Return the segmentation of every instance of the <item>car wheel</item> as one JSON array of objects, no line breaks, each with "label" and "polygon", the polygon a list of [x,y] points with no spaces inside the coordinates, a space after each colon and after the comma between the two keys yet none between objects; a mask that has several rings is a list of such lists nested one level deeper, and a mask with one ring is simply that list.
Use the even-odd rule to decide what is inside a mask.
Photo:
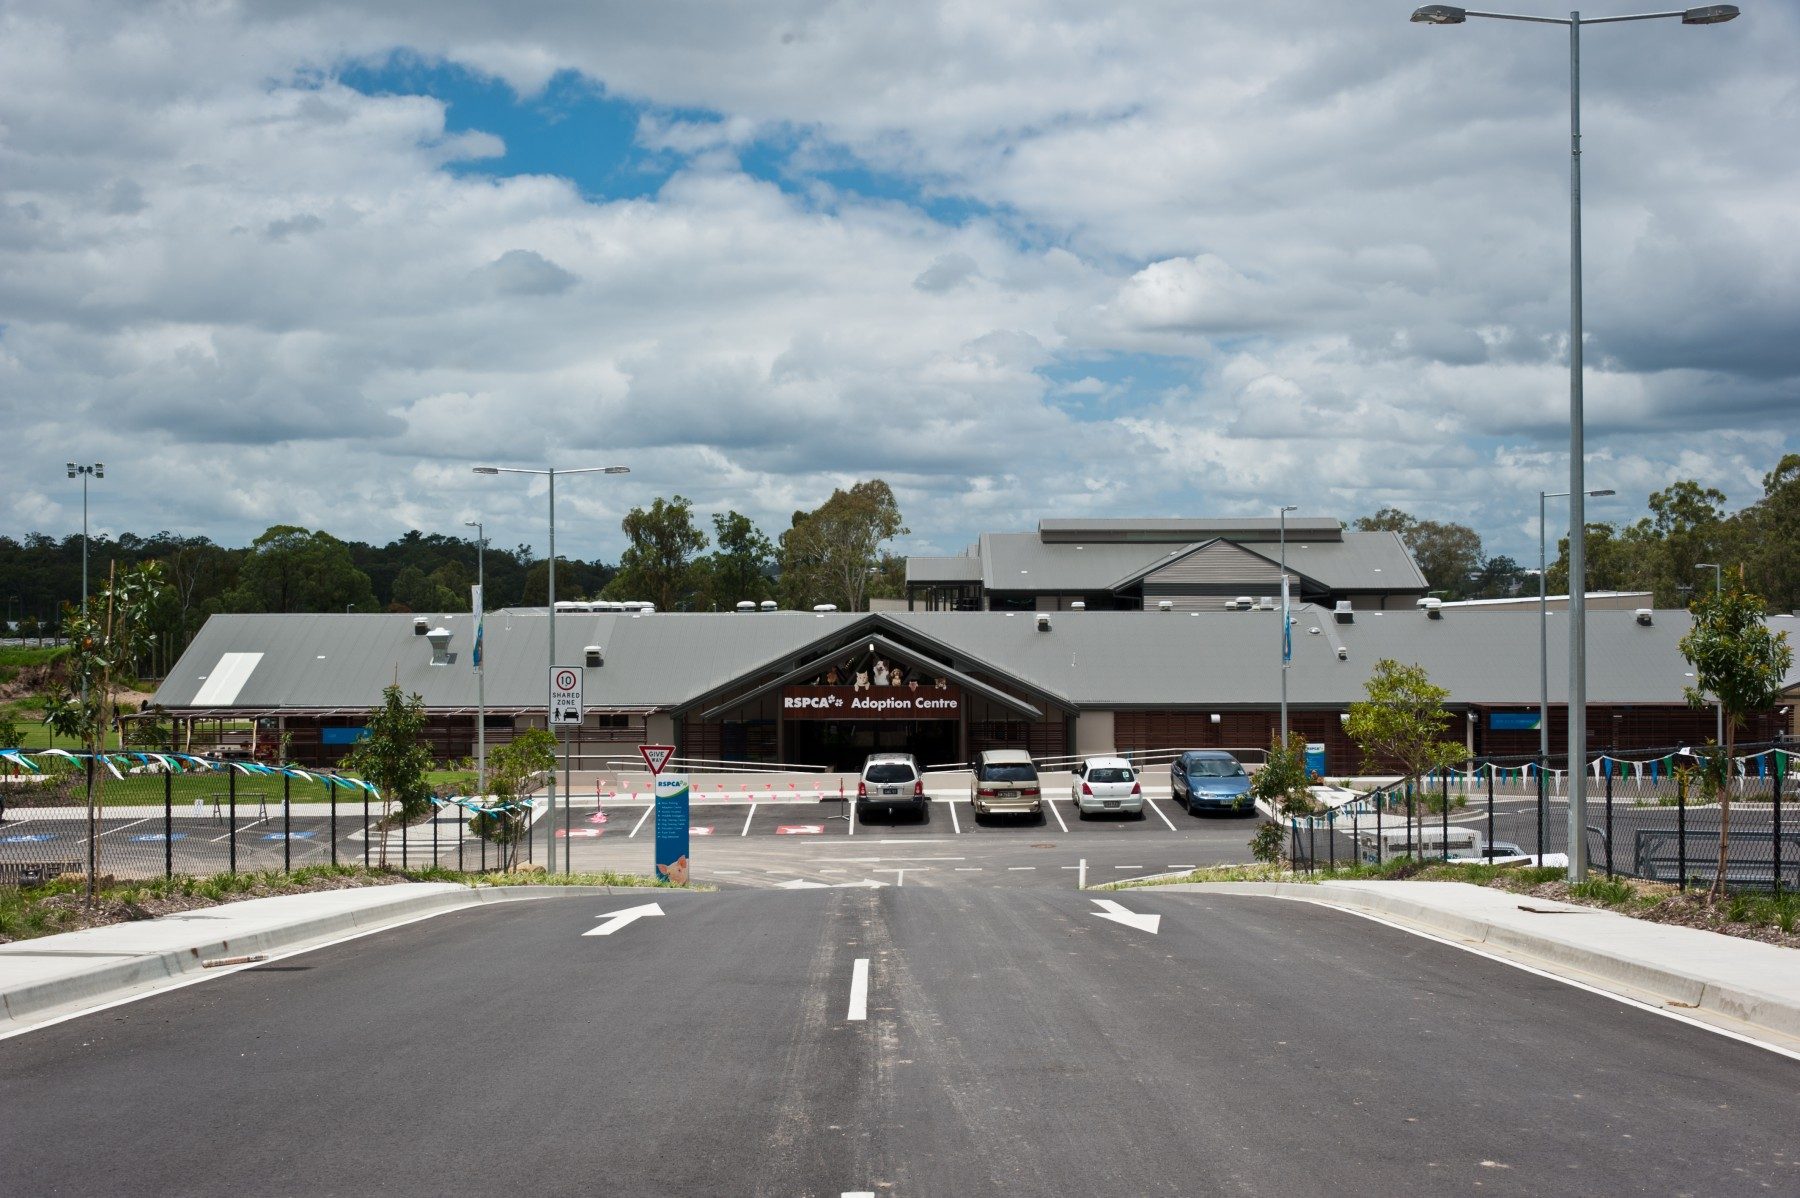
[{"label": "car wheel", "polygon": [[1075,813],[1080,821],[1085,821],[1089,819],[1090,814],[1077,803],[1075,806]]},{"label": "car wheel", "polygon": [[1136,820],[1141,821],[1145,819],[1147,815],[1146,811],[1141,805],[1136,812],[1134,817]]}]

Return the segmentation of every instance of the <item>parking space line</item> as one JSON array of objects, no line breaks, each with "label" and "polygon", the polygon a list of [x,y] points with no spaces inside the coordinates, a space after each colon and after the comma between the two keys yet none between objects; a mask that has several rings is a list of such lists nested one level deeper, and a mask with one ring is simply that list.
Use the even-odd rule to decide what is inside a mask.
[{"label": "parking space line", "polygon": [[847,1016],[849,1021],[867,1021],[867,1000],[869,980],[869,959],[859,958],[854,961]]},{"label": "parking space line", "polygon": [[947,800],[948,808],[951,816],[953,827],[954,834],[961,834],[960,823],[956,813],[956,806],[954,800]]},{"label": "parking space line", "polygon": [[230,839],[235,835],[240,834],[258,825],[267,821],[263,819],[258,819],[247,824],[241,825],[234,830],[218,837],[212,838],[208,843],[217,843]]},{"label": "parking space line", "polygon": [[654,809],[654,805],[646,806],[643,814],[635,824],[627,838],[635,838],[639,831]]},{"label": "parking space line", "polygon": [[1177,831],[1176,827],[1154,802],[1153,802],[1145,795],[1144,802],[1168,827],[1172,831]]},{"label": "parking space line", "polygon": [[984,867],[953,867],[953,872],[982,872]]},{"label": "parking space line", "polygon": [[1022,867],[1007,867],[1009,872],[1030,871],[1035,870],[1036,867],[1026,866]]},{"label": "parking space line", "polygon": [[1068,832],[1067,826],[1061,815],[1056,803],[1052,801],[1045,795],[1043,798],[1043,805],[1048,806],[1052,814],[1054,815],[1059,826],[1064,833]]},{"label": "parking space line", "polygon": [[747,837],[751,824],[754,815],[758,804],[753,802],[747,815],[740,836]]},{"label": "parking space line", "polygon": [[151,817],[145,817],[106,831],[99,833],[94,839],[102,838],[115,832],[122,831],[140,824],[148,822]]}]

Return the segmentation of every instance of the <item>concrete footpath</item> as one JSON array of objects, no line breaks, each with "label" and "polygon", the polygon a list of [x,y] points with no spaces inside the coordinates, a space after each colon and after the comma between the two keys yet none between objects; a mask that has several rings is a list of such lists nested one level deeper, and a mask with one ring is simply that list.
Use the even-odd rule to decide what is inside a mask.
[{"label": "concrete footpath", "polygon": [[1179,884],[1158,889],[1271,896],[1315,902],[1394,920],[1446,938],[1482,947],[1687,1014],[1703,1013],[1772,1032],[1790,1048],[1800,1047],[1800,951],[1702,930],[1641,920],[1602,909],[1540,899],[1467,883],[1419,881],[1335,881],[1318,883],[1258,882]]},{"label": "concrete footpath", "polygon": [[258,954],[284,953],[434,915],[487,903],[543,898],[646,893],[638,888],[587,886],[515,886],[474,888],[454,883],[399,883],[237,901],[170,915],[0,945],[0,1036],[81,1010],[165,988],[199,975],[230,971],[205,963]]}]

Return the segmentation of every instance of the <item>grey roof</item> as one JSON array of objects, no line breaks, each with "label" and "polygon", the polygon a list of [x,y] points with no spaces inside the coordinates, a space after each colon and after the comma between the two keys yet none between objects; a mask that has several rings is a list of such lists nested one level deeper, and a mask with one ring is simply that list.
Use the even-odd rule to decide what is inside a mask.
[{"label": "grey roof", "polygon": [[[1284,524],[1279,517],[1233,518],[1044,519],[1039,522],[1037,538],[1046,543],[1125,542],[1183,544],[1220,538],[1238,541],[1278,541]],[[1343,527],[1337,518],[1288,516],[1284,525],[1289,539],[1303,535],[1319,540],[1336,539]]]},{"label": "grey roof", "polygon": [[[952,668],[1014,678],[1022,687],[1074,708],[1268,707],[1279,698],[1279,622],[1272,612],[1051,612],[1051,631],[1039,632],[1033,613],[877,613],[563,614],[556,619],[561,661],[579,663],[585,644],[604,646],[605,665],[587,672],[587,705],[592,708],[676,708],[773,669],[787,669],[821,640],[853,633],[903,637],[941,654]],[[154,701],[176,710],[292,711],[367,710],[394,680],[438,709],[474,708],[476,687],[468,655],[473,618],[465,614],[431,618],[452,631],[453,665],[433,667],[426,639],[413,636],[411,615],[224,615],[212,617],[156,693]],[[1456,609],[1433,621],[1419,611],[1357,612],[1354,624],[1337,625],[1328,610],[1298,606],[1289,682],[1290,704],[1339,708],[1363,697],[1363,683],[1382,656],[1422,665],[1455,703],[1533,706],[1538,700],[1538,615],[1528,611]],[[1687,667],[1677,644],[1691,623],[1685,610],[1658,610],[1647,628],[1629,611],[1588,611],[1589,700],[1596,704],[1681,704]],[[542,610],[489,613],[486,628],[486,695],[490,709],[541,709],[546,696],[547,621]],[[1566,694],[1566,612],[1549,614],[1551,698]],[[194,702],[229,654],[261,655],[234,659],[245,676],[227,699]],[[1784,616],[1769,621],[1776,630],[1800,631],[1800,620]]]},{"label": "grey roof", "polygon": [[978,582],[982,579],[982,564],[980,558],[970,555],[960,555],[948,557],[910,557],[906,559],[906,580],[909,584],[922,583]]},{"label": "grey roof", "polygon": [[[1156,567],[1178,559],[1208,543],[1045,543],[1031,533],[991,533],[980,536],[982,583],[989,591],[1026,591],[1058,593],[1106,591],[1130,583]],[[1391,532],[1344,532],[1341,540],[1302,539],[1291,530],[1286,547],[1288,567],[1328,590],[1345,592],[1377,590],[1421,594],[1428,585],[1398,536]],[[1281,556],[1277,544],[1254,543],[1243,548],[1275,562]]]}]

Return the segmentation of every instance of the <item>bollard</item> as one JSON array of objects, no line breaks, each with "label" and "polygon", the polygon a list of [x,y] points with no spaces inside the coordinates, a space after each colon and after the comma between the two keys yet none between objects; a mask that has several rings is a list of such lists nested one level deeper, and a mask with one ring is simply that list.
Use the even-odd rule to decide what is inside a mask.
[{"label": "bollard", "polygon": [[328,792],[329,824],[329,837],[331,842],[330,855],[331,864],[335,867],[338,863],[337,812],[337,807],[335,789],[335,779],[328,775],[326,781]]},{"label": "bollard", "polygon": [[283,843],[284,873],[291,873],[291,776],[284,773],[283,808]]},{"label": "bollard", "polygon": [[165,878],[173,878],[172,791],[173,768],[164,768],[164,806],[163,833],[165,864]]},{"label": "bollard", "polygon": [[236,771],[227,765],[229,802],[229,872],[235,875],[237,871],[236,810]]}]

